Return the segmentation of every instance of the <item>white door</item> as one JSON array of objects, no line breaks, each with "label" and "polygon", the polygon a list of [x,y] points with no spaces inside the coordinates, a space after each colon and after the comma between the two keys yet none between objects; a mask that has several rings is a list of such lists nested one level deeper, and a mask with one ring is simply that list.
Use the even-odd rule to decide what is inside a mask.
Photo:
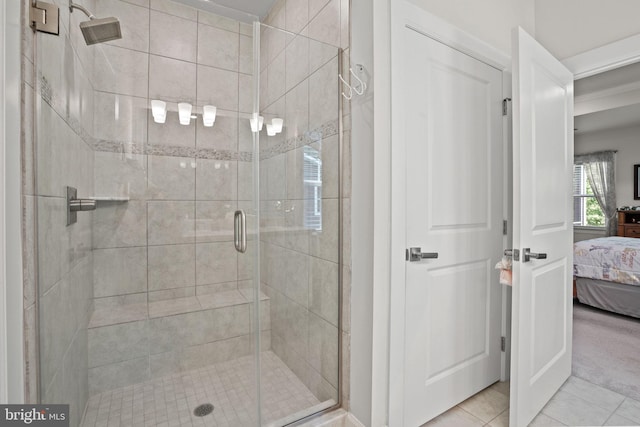
[{"label": "white door", "polygon": [[404,333],[404,426],[419,426],[498,380],[500,375],[500,346],[501,286],[494,266],[502,254],[503,167],[502,132],[502,72],[492,67],[409,28],[405,28],[403,69],[406,83],[402,85],[404,137],[406,152],[406,247],[419,247],[424,253],[435,252],[439,257],[406,262]]},{"label": "white door", "polygon": [[[520,261],[513,262],[513,290],[510,425],[514,427],[527,426],[568,377],[571,371],[572,331],[572,303],[571,290],[572,258],[572,187],[573,145],[573,74],[524,31],[519,28],[513,31],[513,117],[514,231],[513,235],[514,249],[520,249]],[[526,259],[525,248],[529,248],[532,253],[545,253],[546,259]]]}]

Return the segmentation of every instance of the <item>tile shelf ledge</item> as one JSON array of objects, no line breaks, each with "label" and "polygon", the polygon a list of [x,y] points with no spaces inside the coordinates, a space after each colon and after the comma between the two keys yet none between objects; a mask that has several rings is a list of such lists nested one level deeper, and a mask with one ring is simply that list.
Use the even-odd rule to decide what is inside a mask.
[{"label": "tile shelf ledge", "polygon": [[127,202],[131,199],[128,197],[120,197],[100,196],[95,196],[91,197],[87,197],[87,199],[96,201],[97,202]]}]

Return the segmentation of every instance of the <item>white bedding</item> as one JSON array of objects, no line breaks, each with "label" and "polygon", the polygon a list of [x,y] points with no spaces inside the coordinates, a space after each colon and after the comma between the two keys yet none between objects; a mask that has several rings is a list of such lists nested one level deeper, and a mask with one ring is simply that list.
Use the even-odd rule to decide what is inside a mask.
[{"label": "white bedding", "polygon": [[578,242],[574,244],[574,275],[580,277],[603,280],[619,283],[640,286],[640,239],[621,237],[607,237]]}]

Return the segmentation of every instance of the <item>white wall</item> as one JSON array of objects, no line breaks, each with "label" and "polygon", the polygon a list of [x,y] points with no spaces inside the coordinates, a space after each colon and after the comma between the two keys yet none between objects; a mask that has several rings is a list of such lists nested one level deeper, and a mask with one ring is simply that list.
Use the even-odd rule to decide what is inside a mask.
[{"label": "white wall", "polygon": [[640,205],[640,200],[633,200],[633,164],[640,164],[640,126],[630,126],[632,127],[619,128],[589,133],[575,136],[575,155],[584,154],[597,151],[610,150],[618,150],[616,157],[616,190],[617,206]]},{"label": "white wall", "polygon": [[440,17],[491,45],[505,52],[510,52],[511,29],[516,26],[521,26],[532,35],[535,35],[535,23],[534,0],[485,0],[481,1],[473,0],[408,0],[413,3],[435,15]]},{"label": "white wall", "polygon": [[536,37],[556,58],[563,59],[624,38],[640,33],[640,2],[636,0],[535,0],[535,27]]}]

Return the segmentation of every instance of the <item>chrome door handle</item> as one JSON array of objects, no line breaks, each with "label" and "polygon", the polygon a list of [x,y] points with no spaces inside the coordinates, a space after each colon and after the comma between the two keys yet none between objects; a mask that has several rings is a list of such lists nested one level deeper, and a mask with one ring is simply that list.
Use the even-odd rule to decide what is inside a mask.
[{"label": "chrome door handle", "polygon": [[532,259],[547,259],[547,254],[545,253],[534,253],[530,252],[530,248],[523,248],[523,262],[529,262],[531,258]]},{"label": "chrome door handle", "polygon": [[411,262],[415,262],[424,259],[435,259],[439,257],[437,252],[432,253],[428,253],[422,252],[420,247],[412,247],[407,250],[406,255],[406,259]]},{"label": "chrome door handle", "polygon": [[236,210],[234,216],[234,242],[236,250],[241,253],[245,253],[247,249],[246,232],[246,216],[243,210]]}]

